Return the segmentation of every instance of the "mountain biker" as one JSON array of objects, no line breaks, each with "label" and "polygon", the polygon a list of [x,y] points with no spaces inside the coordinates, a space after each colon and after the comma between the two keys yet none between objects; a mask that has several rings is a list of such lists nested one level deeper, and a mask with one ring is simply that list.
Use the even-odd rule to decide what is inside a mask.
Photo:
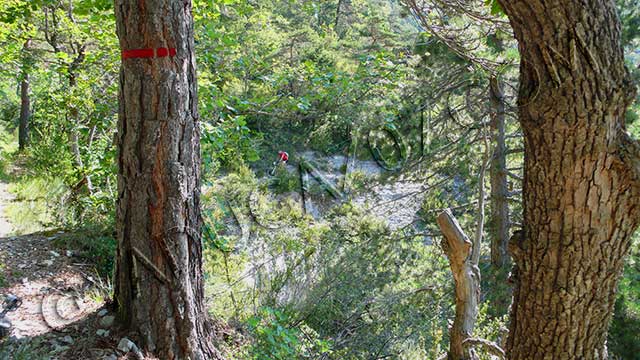
[{"label": "mountain biker", "polygon": [[289,156],[287,152],[283,151],[279,150],[281,151],[278,151],[278,159],[277,161],[273,163],[273,168],[270,173],[271,177],[275,174],[276,170],[279,166],[284,166],[286,165],[289,158]]},{"label": "mountain biker", "polygon": [[288,161],[289,157],[288,153],[284,151],[278,151],[278,162],[283,163],[281,164],[286,165],[287,161]]}]

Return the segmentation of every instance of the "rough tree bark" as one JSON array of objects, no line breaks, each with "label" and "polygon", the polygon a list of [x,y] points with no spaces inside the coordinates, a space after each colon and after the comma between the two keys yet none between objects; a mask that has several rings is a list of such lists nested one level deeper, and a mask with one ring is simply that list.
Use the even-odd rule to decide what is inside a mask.
[{"label": "rough tree bark", "polygon": [[506,160],[507,150],[505,140],[505,108],[503,91],[501,81],[495,77],[491,77],[489,91],[492,110],[491,123],[492,137],[492,141],[494,145],[491,161],[490,174],[491,190],[490,194],[491,200],[491,216],[488,226],[491,236],[491,263],[496,267],[502,267],[508,262],[507,247],[509,236],[510,221],[509,219],[508,190]]},{"label": "rough tree bark", "polygon": [[[118,178],[116,296],[121,322],[141,335],[142,346],[162,359],[220,359],[220,354],[211,343],[212,335],[204,302],[200,205],[200,154],[192,12],[190,0],[116,0],[115,7],[118,34],[123,56],[120,78],[120,100],[118,130]],[[125,51],[134,57],[126,58]]]},{"label": "rough tree bark", "polygon": [[613,311],[616,288],[633,233],[640,220],[640,147],[625,132],[624,113],[634,94],[623,60],[623,53],[620,43],[620,26],[614,2],[609,0],[574,1],[558,0],[499,0],[509,18],[518,41],[521,58],[520,68],[519,115],[525,141],[524,212],[524,230],[508,244],[517,268],[507,352],[510,359],[605,359],[607,330]]},{"label": "rough tree bark", "polygon": [[448,360],[476,359],[472,349],[465,345],[465,341],[471,338],[477,315],[480,292],[480,271],[472,256],[472,244],[449,209],[438,215],[437,222],[444,236],[441,246],[449,260],[455,282],[456,306],[455,318],[450,330],[450,347],[448,355]]},{"label": "rough tree bark", "polygon": [[30,84],[28,60],[27,55],[32,40],[27,40],[23,46],[23,61],[20,87],[21,99],[21,105],[19,123],[19,132],[18,136],[19,144],[19,150],[25,149],[28,144],[29,138],[29,123],[31,115],[30,93]]}]

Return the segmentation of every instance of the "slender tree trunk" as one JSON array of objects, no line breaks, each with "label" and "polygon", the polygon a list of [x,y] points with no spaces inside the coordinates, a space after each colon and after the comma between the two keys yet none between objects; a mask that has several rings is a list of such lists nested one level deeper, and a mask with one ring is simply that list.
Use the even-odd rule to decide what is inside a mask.
[{"label": "slender tree trunk", "polygon": [[559,0],[499,0],[513,26],[522,59],[520,69],[519,115],[525,139],[524,214],[524,231],[512,239],[509,246],[517,268],[507,352],[510,359],[605,359],[607,330],[613,311],[616,288],[633,233],[640,220],[640,146],[626,134],[624,123],[625,111],[635,92],[625,69],[620,41],[620,26],[614,2],[610,0],[575,1]]},{"label": "slender tree trunk", "polygon": [[491,127],[492,133],[492,141],[494,145],[490,170],[491,192],[490,196],[491,200],[491,217],[489,223],[489,227],[491,242],[491,263],[497,268],[502,267],[508,262],[507,253],[507,245],[509,238],[509,234],[510,222],[509,217],[508,194],[507,172],[506,165],[506,156],[507,150],[505,140],[505,107],[503,96],[502,84],[498,78],[494,77],[490,79],[490,97],[492,109]]},{"label": "slender tree trunk", "polygon": [[[80,147],[80,138],[79,129],[81,125],[81,122],[78,109],[75,104],[71,104],[69,110],[70,124],[70,128],[67,135],[71,151],[76,168],[81,171],[83,177],[79,183],[85,183],[90,194],[94,193],[91,179],[89,175],[85,173],[86,170],[82,158]],[[85,45],[78,46],[78,52],[73,62],[68,67],[69,92],[70,90],[72,92],[77,85],[77,76],[76,72],[78,68],[83,62],[85,58]]]},{"label": "slender tree trunk", "polygon": [[341,9],[344,0],[338,0],[336,8],[336,13],[334,21],[334,31],[338,32],[338,30],[337,30],[339,25],[341,13]]},{"label": "slender tree trunk", "polygon": [[30,78],[29,74],[30,70],[29,62],[27,53],[31,44],[31,40],[29,39],[23,44],[22,67],[22,77],[20,86],[21,106],[19,122],[19,134],[18,138],[19,142],[19,150],[24,150],[28,144],[29,138],[29,123],[31,115],[30,93]]},{"label": "slender tree trunk", "polygon": [[[200,205],[200,155],[192,10],[189,0],[116,0],[115,7],[118,34],[123,55],[120,77],[120,101],[118,131],[118,178],[116,295],[121,319],[128,328],[140,332],[143,346],[161,359],[215,359],[222,358],[212,344],[212,334],[204,302]],[[134,51],[131,58],[124,57],[125,51],[151,49],[151,57],[138,57]]]},{"label": "slender tree trunk", "polygon": [[29,89],[29,81],[30,81],[28,72],[24,72],[22,76],[21,87],[21,106],[19,124],[19,150],[24,150],[28,144],[29,138],[29,122],[31,115]]}]

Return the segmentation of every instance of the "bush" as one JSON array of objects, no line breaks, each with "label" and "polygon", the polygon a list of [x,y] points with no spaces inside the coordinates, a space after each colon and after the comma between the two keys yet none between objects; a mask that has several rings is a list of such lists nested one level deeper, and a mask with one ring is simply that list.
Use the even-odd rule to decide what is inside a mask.
[{"label": "bush", "polygon": [[637,232],[634,237],[631,253],[627,260],[622,278],[621,278],[618,290],[618,296],[615,303],[614,314],[608,336],[608,347],[610,354],[615,355],[614,359],[631,359],[640,354],[640,340],[638,336],[640,333],[640,232]]},{"label": "bush", "polygon": [[305,332],[297,327],[290,325],[291,319],[283,312],[279,310],[266,307],[260,309],[257,315],[248,320],[248,324],[255,341],[249,351],[251,359],[289,360],[294,359],[316,359],[323,355],[329,355],[331,347],[330,342],[319,339],[316,333],[307,328]]},{"label": "bush", "polygon": [[271,187],[275,193],[280,194],[287,193],[293,191],[299,191],[301,188],[300,176],[299,176],[298,172],[289,172],[286,168],[282,166],[278,166],[276,170],[275,174],[271,181]]},{"label": "bush", "polygon": [[117,243],[113,235],[113,226],[104,224],[87,224],[87,225],[56,237],[54,241],[54,245],[61,248],[77,251],[80,257],[95,265],[99,275],[104,278],[110,278],[114,267]]}]

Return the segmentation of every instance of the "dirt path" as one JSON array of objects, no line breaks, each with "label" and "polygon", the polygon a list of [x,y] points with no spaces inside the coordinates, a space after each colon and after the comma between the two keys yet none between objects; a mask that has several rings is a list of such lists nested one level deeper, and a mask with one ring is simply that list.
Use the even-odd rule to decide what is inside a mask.
[{"label": "dirt path", "polygon": [[5,216],[5,207],[12,197],[7,191],[7,184],[0,182],[0,306],[7,296],[13,295],[21,300],[20,306],[15,310],[8,313],[5,319],[10,321],[12,326],[9,335],[0,340],[0,359],[118,359],[116,349],[119,337],[115,328],[113,316],[103,309],[104,303],[104,289],[100,288],[91,264],[84,263],[73,250],[61,248],[55,245],[58,238],[65,235],[61,232],[11,236],[12,226]]},{"label": "dirt path", "polygon": [[8,202],[10,202],[13,198],[8,191],[8,185],[4,182],[0,182],[0,238],[5,237],[11,234],[13,228],[11,224],[5,216],[5,208]]}]

